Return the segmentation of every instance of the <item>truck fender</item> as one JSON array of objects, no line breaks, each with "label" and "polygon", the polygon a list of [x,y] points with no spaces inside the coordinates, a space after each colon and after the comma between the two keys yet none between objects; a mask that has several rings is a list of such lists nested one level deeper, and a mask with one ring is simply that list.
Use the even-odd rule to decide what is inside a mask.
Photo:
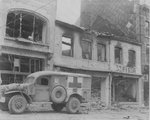
[{"label": "truck fender", "polygon": [[80,102],[82,102],[82,98],[80,94],[74,94],[67,96],[67,97],[65,101],[66,102],[70,99],[68,98],[74,97],[78,98]]},{"label": "truck fender", "polygon": [[19,91],[9,91],[5,93],[6,97],[8,95],[12,95],[19,94],[24,96],[28,103],[32,103],[32,98],[30,96],[23,92]]}]

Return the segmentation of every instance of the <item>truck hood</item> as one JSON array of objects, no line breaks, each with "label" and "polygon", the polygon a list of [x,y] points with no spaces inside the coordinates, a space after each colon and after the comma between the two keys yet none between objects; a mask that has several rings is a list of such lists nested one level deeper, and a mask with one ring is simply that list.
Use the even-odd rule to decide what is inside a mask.
[{"label": "truck hood", "polygon": [[4,85],[0,85],[0,92],[7,92],[13,90],[22,90],[27,86],[29,86],[29,84],[25,83],[27,84],[23,84],[13,83],[12,84]]}]

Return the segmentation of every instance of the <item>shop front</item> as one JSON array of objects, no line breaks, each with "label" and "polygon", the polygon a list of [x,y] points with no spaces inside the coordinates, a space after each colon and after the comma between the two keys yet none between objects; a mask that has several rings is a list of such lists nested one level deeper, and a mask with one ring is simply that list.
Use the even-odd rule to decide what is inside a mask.
[{"label": "shop front", "polygon": [[112,82],[111,86],[112,90],[111,89],[112,95],[112,103],[116,102],[121,103],[136,103],[140,102],[140,98],[139,100],[140,94],[139,95],[140,91],[140,85],[139,80],[140,82],[140,76],[133,76],[125,74],[120,74],[114,73],[112,76]]}]

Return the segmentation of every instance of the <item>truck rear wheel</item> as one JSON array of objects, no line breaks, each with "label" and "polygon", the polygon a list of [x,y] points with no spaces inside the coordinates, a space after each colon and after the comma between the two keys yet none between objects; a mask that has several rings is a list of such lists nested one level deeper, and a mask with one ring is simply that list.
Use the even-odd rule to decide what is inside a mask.
[{"label": "truck rear wheel", "polygon": [[51,106],[54,111],[59,112],[64,108],[64,104],[54,104],[54,102]]},{"label": "truck rear wheel", "polygon": [[19,95],[15,95],[11,97],[9,101],[8,106],[10,113],[20,114],[20,113],[24,112],[25,108],[26,110],[27,102],[26,100],[23,96]]},{"label": "truck rear wheel", "polygon": [[67,112],[72,113],[74,114],[78,112],[80,108],[80,103],[79,99],[75,97],[71,97],[68,102],[67,101],[66,108]]}]

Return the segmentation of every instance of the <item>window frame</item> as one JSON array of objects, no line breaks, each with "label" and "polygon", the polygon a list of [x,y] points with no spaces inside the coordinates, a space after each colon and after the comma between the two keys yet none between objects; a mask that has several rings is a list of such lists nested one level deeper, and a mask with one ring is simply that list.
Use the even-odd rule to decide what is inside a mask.
[{"label": "window frame", "polygon": [[[69,57],[73,57],[74,55],[74,47],[73,36],[70,34],[63,34],[62,36],[61,43],[62,41],[61,51],[61,55],[64,56]],[[63,54],[63,45],[65,45],[69,46],[71,51],[70,54],[71,55],[67,55]],[[69,39],[71,43],[70,44],[66,42],[63,41],[63,38],[65,38]]]},{"label": "window frame", "polygon": [[[37,78],[36,81],[36,85],[39,86],[43,86],[48,87],[50,83],[50,81],[48,77],[44,76],[41,76]],[[47,85],[42,84],[42,79],[46,79],[47,81]]]},{"label": "window frame", "polygon": [[147,19],[145,22],[145,37],[150,37],[150,23]]},{"label": "window frame", "polygon": [[[45,29],[47,32],[47,28],[46,25],[47,27],[46,23],[47,25],[47,20],[41,16],[28,11],[18,10],[12,10],[14,11],[10,11],[7,13],[6,22],[5,36],[7,37],[14,38],[19,38],[17,39],[21,38],[27,41],[30,41],[38,43],[46,43],[46,39],[45,37],[47,33],[46,34]],[[33,25],[29,28],[33,30],[31,31],[26,30],[26,32],[28,32],[31,34],[27,36],[29,37],[27,38],[23,37],[23,35],[21,35],[22,32],[24,28],[22,27],[24,26],[23,21],[24,20],[22,15],[25,14],[23,15],[26,16],[30,16],[34,19],[33,20],[31,24]],[[10,22],[16,22],[16,20],[12,20],[8,21],[9,14],[17,14],[20,16],[16,19],[20,19],[18,20],[19,22],[19,28],[16,29],[19,30],[19,34],[18,32],[17,35],[14,35],[14,31],[17,31],[15,30],[15,26],[14,24],[16,23],[13,23],[12,27],[13,25],[14,27],[11,28],[11,27],[9,27],[8,23]],[[34,39],[36,38],[35,35],[35,29],[37,29],[40,36],[38,40]],[[34,25],[36,24],[34,23],[38,21],[40,21],[42,26],[42,27],[43,28],[39,27],[39,24]],[[12,34],[6,31],[10,29],[13,29],[13,35],[9,35]],[[42,29],[39,29],[37,28],[41,28]],[[29,23],[31,22],[29,21],[28,21]],[[21,17],[22,16],[22,19]]]},{"label": "window frame", "polygon": [[[106,62],[107,61],[106,56],[106,44],[98,42],[97,45],[97,61],[104,62]],[[98,46],[101,45],[101,47],[104,47],[104,53],[105,51],[104,55],[104,58],[99,59],[98,50]],[[101,50],[100,52],[102,52]],[[102,59],[103,59],[103,60],[102,61]]]},{"label": "window frame", "polygon": [[[119,46],[115,46],[114,52],[115,62],[117,64],[123,64],[123,51],[122,47]],[[120,50],[119,53],[120,51],[119,60],[117,63],[116,58],[116,49],[118,49]]]},{"label": "window frame", "polygon": [[[132,49],[128,50],[128,65],[129,67],[135,67],[136,66],[136,51],[135,50],[132,50]],[[133,54],[130,56],[131,51]],[[129,58],[132,57],[132,59]],[[135,57],[134,59],[133,56]],[[134,54],[134,55],[133,55]]]},{"label": "window frame", "polygon": [[[86,39],[82,39],[81,42],[82,54],[82,59],[86,59],[84,60],[88,59],[86,60],[92,60],[92,52],[93,44],[92,40]],[[90,43],[90,52],[88,52],[89,58],[84,58],[83,43],[83,42],[87,42]],[[89,48],[88,47],[88,49],[89,49]]]}]

